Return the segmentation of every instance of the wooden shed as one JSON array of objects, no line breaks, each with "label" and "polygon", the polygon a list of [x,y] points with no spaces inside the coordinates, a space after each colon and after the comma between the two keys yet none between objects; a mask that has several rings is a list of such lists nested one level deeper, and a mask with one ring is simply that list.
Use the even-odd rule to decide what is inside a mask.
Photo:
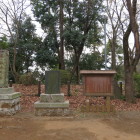
[{"label": "wooden shed", "polygon": [[81,70],[80,73],[82,75],[83,79],[83,89],[84,95],[93,96],[113,96],[113,80],[114,76],[116,73],[116,71],[110,70]]}]

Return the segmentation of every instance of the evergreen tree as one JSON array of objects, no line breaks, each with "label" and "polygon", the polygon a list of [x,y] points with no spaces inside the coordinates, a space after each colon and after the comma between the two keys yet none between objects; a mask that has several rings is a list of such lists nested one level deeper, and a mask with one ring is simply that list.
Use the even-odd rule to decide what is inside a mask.
[{"label": "evergreen tree", "polygon": [[4,36],[0,37],[0,49],[8,49],[9,45],[8,40],[6,37],[7,36]]},{"label": "evergreen tree", "polygon": [[[46,47],[51,47],[53,46],[55,48],[58,58],[59,63],[60,57],[63,53],[62,54],[60,47],[62,43],[65,47],[65,50],[73,52],[73,67],[71,71],[73,73],[78,73],[78,69],[80,57],[83,51],[84,47],[90,47],[93,45],[97,45],[101,44],[101,33],[100,35],[101,29],[99,25],[99,24],[103,22],[104,18],[102,13],[104,8],[102,4],[103,0],[72,0],[62,0],[64,1],[56,0],[31,0],[32,2],[33,10],[34,14],[37,19],[41,24],[42,28],[46,33],[47,34],[46,38],[50,38],[50,33],[51,35],[51,39],[47,39],[48,41],[47,45],[49,45],[51,41],[51,44],[54,44]],[[62,40],[60,39],[63,39],[63,43],[61,42]],[[62,15],[62,11],[63,9],[63,13]],[[61,15],[61,19],[60,21],[60,17]],[[62,28],[63,25],[63,30]],[[61,31],[60,29],[61,26]]]},{"label": "evergreen tree", "polygon": [[[18,73],[20,74],[24,73],[28,73],[30,71],[29,67],[32,66],[33,66],[34,57],[36,50],[37,47],[40,46],[41,42],[41,38],[38,38],[36,34],[35,35],[36,28],[35,30],[35,25],[31,22],[31,18],[25,15],[23,19],[20,22],[19,20],[20,26],[19,24],[18,29],[16,28],[17,26],[14,26],[14,23],[12,27],[13,29],[13,33],[16,30],[18,30],[19,33],[17,34],[19,34],[17,42],[16,51],[17,56],[16,57],[16,68]],[[12,47],[13,45],[11,41],[10,54],[11,58],[13,55],[12,51]],[[11,61],[13,60],[11,59],[10,59]]]}]

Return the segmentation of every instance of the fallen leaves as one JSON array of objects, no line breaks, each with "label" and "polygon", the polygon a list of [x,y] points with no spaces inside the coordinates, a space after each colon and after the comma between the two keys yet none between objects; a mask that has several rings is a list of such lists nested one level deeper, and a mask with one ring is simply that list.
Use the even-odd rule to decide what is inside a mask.
[{"label": "fallen leaves", "polygon": [[[105,101],[103,97],[94,97],[84,96],[83,94],[83,90],[81,85],[71,85],[71,95],[73,96],[67,96],[67,86],[65,85],[64,84],[61,88],[61,93],[64,93],[65,95],[65,99],[70,101],[70,108],[73,109],[77,109],[83,105],[84,103],[85,105],[86,100],[89,100],[89,103],[92,105],[101,105],[105,104]],[[15,84],[14,87],[15,91],[20,92],[22,93],[21,100],[21,111],[24,112],[33,112],[34,110],[34,103],[39,100],[39,97],[35,95],[39,94],[38,93],[38,86],[36,85],[26,86],[18,84]],[[116,110],[119,111],[140,111],[140,99],[138,99],[136,100],[136,104],[131,104],[126,102],[122,100],[114,99],[116,100],[111,100],[111,104],[114,105]],[[45,86],[43,85],[41,85],[41,93],[44,93],[45,89]]]},{"label": "fallen leaves", "polygon": [[22,96],[20,102],[21,100],[21,112],[30,112],[34,111],[34,103],[39,100],[39,97],[35,96]]}]

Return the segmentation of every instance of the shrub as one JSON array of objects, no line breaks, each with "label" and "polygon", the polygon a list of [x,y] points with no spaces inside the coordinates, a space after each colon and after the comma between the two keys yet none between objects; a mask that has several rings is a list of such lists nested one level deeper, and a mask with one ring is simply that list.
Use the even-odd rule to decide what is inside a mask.
[{"label": "shrub", "polygon": [[70,79],[70,72],[66,70],[59,70],[61,75],[61,84],[67,84],[67,83]]},{"label": "shrub", "polygon": [[123,95],[121,95],[120,98],[121,100],[126,101],[126,97]]},{"label": "shrub", "polygon": [[61,82],[62,86],[63,84],[67,84],[67,83],[70,79],[71,75],[69,71],[65,70],[60,70],[57,69],[53,71],[59,71],[60,73]]},{"label": "shrub", "polygon": [[140,74],[139,73],[135,73],[134,76],[134,82],[135,86],[136,94],[140,94]]},{"label": "shrub", "polygon": [[21,75],[19,79],[19,83],[25,85],[32,85],[37,84],[37,80],[36,79],[33,75],[32,73],[27,73],[22,75]]}]

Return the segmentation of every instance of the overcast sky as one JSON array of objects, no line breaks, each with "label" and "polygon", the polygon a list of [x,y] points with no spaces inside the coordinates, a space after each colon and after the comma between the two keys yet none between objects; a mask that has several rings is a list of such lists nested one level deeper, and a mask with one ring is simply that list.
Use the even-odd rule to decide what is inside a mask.
[{"label": "overcast sky", "polygon": [[[41,28],[41,26],[39,22],[37,22],[34,16],[32,11],[32,7],[30,5],[26,10],[26,14],[28,15],[32,18],[32,22],[36,25],[36,34],[38,34],[41,38],[44,34],[44,32]],[[27,4],[30,4],[30,0],[28,0]]]}]

